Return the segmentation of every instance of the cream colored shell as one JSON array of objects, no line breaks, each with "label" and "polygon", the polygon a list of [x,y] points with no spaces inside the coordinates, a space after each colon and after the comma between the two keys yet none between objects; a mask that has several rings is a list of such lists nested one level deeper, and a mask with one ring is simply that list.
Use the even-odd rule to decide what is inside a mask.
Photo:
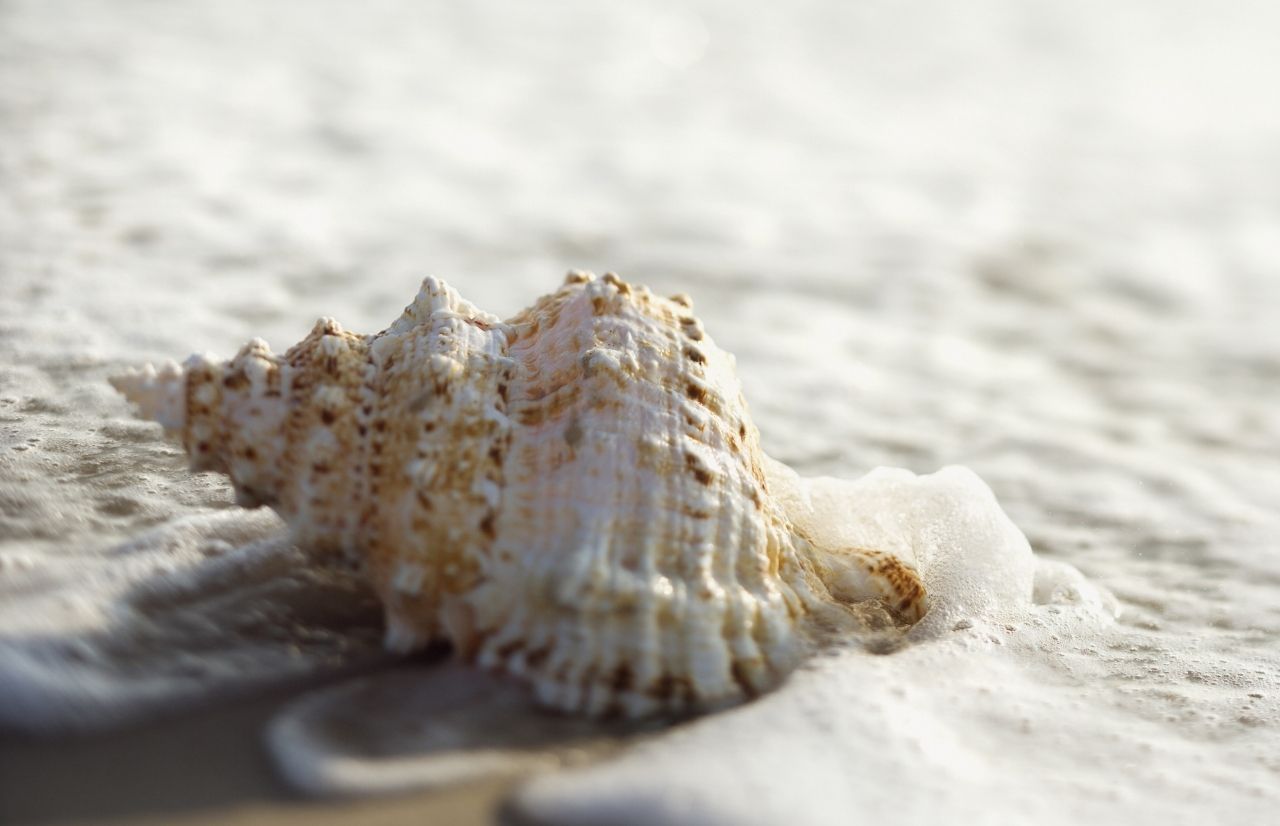
[{"label": "cream colored shell", "polygon": [[704,708],[766,691],[798,663],[811,625],[830,625],[850,604],[877,598],[907,622],[924,611],[924,594],[913,568],[893,556],[863,549],[818,547],[796,531],[769,490],[762,452],[735,374],[733,358],[715,346],[683,297],[662,298],[609,274],[571,273],[563,286],[505,323],[478,310],[441,281],[429,278],[399,320],[377,336],[358,336],[323,318],[303,341],[278,357],[257,339],[226,363],[195,356],[182,367],[146,368],[112,380],[149,417],[180,433],[194,468],[227,473],[243,506],[271,505],[287,521],[297,542],[317,553],[348,553],[363,563],[386,608],[387,647],[404,652],[445,640],[463,657],[526,680],[545,704],[564,710],[630,715]]}]

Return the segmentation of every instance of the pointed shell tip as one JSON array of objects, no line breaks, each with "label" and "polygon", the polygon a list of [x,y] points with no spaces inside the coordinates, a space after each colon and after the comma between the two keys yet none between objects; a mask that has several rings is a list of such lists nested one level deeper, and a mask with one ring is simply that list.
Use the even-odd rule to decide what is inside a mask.
[{"label": "pointed shell tip", "polygon": [[159,370],[151,363],[108,378],[112,387],[130,402],[137,406],[140,417],[158,422],[168,429],[181,429],[185,416],[185,377],[183,369],[170,360],[162,365]]}]

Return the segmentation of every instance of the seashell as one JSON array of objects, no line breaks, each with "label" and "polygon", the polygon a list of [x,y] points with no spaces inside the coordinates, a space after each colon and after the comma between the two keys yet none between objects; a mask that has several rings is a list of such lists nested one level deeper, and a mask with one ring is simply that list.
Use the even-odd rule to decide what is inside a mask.
[{"label": "seashell", "polygon": [[770,489],[767,463],[735,374],[734,358],[714,345],[683,295],[668,300],[616,277],[571,272],[562,287],[505,322],[479,310],[438,279],[429,278],[398,320],[378,335],[355,335],[326,317],[282,356],[254,339],[228,362],[193,355],[184,365],[149,366],[111,380],[143,415],[180,434],[193,468],[228,474],[241,506],[271,506],[287,522],[297,543],[317,554],[348,554],[363,565],[386,609],[386,647],[406,652],[443,640],[467,660],[530,682],[540,702],[566,711],[638,715],[720,706],[768,690],[796,666],[816,628],[838,624],[856,602],[879,600],[906,623],[925,611],[925,594],[914,568],[894,555],[861,549],[819,547],[794,527]]}]

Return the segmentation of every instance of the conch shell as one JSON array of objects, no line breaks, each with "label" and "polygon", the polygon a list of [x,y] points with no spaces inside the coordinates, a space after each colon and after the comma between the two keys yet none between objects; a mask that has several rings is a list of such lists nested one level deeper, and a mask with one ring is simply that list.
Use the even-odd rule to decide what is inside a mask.
[{"label": "conch shell", "polygon": [[256,339],[225,363],[194,355],[183,364],[134,371],[111,382],[147,416],[180,433],[193,469],[227,473],[243,506],[272,506],[288,524],[297,543],[315,553],[345,553],[361,561],[386,609],[386,646],[405,652],[445,640],[463,657],[530,682],[540,702],[565,711],[633,715],[719,706],[764,691],[788,674],[803,653],[808,622],[828,626],[854,602],[876,599],[906,623],[925,611],[925,594],[913,567],[892,555],[854,548],[819,547],[795,529],[770,489],[766,462],[736,377],[733,357],[714,346],[683,295],[665,299],[617,278],[572,272],[563,286],[506,322],[479,310],[438,279],[429,278],[400,318],[379,335],[356,335],[326,317],[281,357]]}]

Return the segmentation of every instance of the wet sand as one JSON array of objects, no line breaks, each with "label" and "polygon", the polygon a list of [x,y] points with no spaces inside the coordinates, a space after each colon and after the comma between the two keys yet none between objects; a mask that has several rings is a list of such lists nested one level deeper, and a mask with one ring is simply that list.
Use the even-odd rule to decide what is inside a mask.
[{"label": "wet sand", "polygon": [[262,743],[263,731],[275,712],[301,692],[276,692],[121,731],[52,741],[0,740],[0,822],[11,824],[52,824],[85,823],[198,825],[217,823],[290,825],[358,823],[379,826],[428,823],[479,824],[495,822],[499,806],[513,779],[486,781],[431,793],[346,801],[303,799],[278,780]]}]

